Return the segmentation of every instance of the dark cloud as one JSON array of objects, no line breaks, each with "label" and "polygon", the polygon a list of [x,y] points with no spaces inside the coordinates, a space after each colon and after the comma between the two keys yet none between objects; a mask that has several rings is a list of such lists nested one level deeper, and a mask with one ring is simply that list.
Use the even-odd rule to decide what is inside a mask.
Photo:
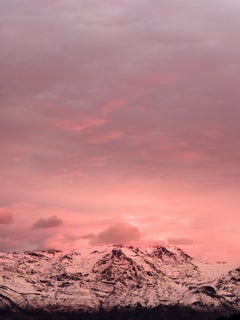
[{"label": "dark cloud", "polygon": [[167,241],[169,244],[174,245],[190,245],[194,244],[194,243],[193,239],[189,238],[168,238]]},{"label": "dark cloud", "polygon": [[61,226],[63,224],[62,220],[58,218],[55,216],[45,219],[40,219],[35,223],[33,224],[33,228],[36,229],[53,228]]},{"label": "dark cloud", "polygon": [[103,244],[120,244],[127,243],[135,241],[139,241],[141,238],[141,234],[138,229],[138,228],[128,223],[124,222],[121,222],[109,227],[101,232],[96,236],[90,240],[90,244],[94,245]]},{"label": "dark cloud", "polygon": [[4,209],[5,208],[0,208],[0,224],[11,224],[13,220],[13,217],[11,212]]}]

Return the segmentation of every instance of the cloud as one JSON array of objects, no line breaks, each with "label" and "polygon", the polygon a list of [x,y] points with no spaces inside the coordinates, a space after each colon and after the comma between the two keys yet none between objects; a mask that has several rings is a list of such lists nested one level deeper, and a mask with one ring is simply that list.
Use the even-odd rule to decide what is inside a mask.
[{"label": "cloud", "polygon": [[86,234],[82,236],[82,239],[92,239],[96,237],[93,233],[88,233],[90,234]]},{"label": "cloud", "polygon": [[63,130],[69,131],[72,132],[81,132],[87,129],[102,126],[106,123],[106,120],[102,118],[91,118],[87,119],[83,119],[85,120],[79,122],[79,124],[75,119],[75,122],[74,123],[66,120],[60,121],[58,124],[57,122],[57,127]]},{"label": "cloud", "polygon": [[33,224],[33,228],[36,229],[53,228],[61,226],[63,224],[62,220],[56,217],[57,216],[52,216],[52,217],[45,219],[40,219],[35,223]]},{"label": "cloud", "polygon": [[90,143],[101,144],[107,143],[113,141],[121,139],[124,135],[124,132],[120,131],[110,131],[105,133],[104,133],[89,140]]},{"label": "cloud", "polygon": [[190,238],[177,238],[171,237],[173,238],[168,238],[167,241],[169,244],[176,245],[190,245],[194,244],[193,240]]},{"label": "cloud", "polygon": [[[0,66],[1,70],[0,81],[1,92],[0,111],[0,143],[1,147],[0,172],[2,183],[0,187],[2,206],[14,213],[14,224],[3,225],[12,218],[1,218],[1,234],[6,233],[6,240],[2,241],[2,246],[25,249],[34,246],[40,247],[51,233],[53,244],[74,247],[71,238],[74,232],[76,237],[93,232],[95,237],[78,241],[87,245],[88,241],[103,243],[124,240],[128,236],[116,239],[106,227],[117,221],[127,221],[140,226],[144,236],[154,240],[170,238],[170,243],[188,242],[180,237],[192,238],[196,244],[201,241],[209,251],[209,238],[215,250],[222,254],[224,246],[239,246],[239,236],[237,228],[239,224],[240,129],[239,120],[240,115],[238,85],[240,80],[239,65],[240,43],[236,41],[240,11],[236,0],[216,0],[205,2],[188,0],[156,1],[136,0],[111,1],[21,0],[12,0],[0,2],[0,14],[3,18],[4,30],[1,34]],[[36,220],[57,215],[64,220],[64,228],[49,227],[55,222]],[[17,211],[12,205],[22,201],[34,203],[38,209],[30,208]],[[224,228],[228,230],[223,245],[216,247]],[[196,250],[197,245],[188,245],[187,250]],[[127,212],[136,218],[122,216],[122,212]],[[150,216],[144,221],[138,221],[144,214]],[[213,239],[212,235],[215,228],[220,231]],[[31,231],[26,228],[36,222]],[[66,213],[61,212],[59,208],[65,208]],[[70,218],[69,211],[75,211]]]},{"label": "cloud", "polygon": [[13,219],[12,213],[3,208],[0,208],[0,224],[8,224],[12,223]]},{"label": "cloud", "polygon": [[141,238],[141,234],[138,229],[138,228],[128,223],[124,222],[120,222],[113,225],[111,226],[101,232],[96,236],[90,240],[90,244],[94,245],[109,244],[124,244],[135,241],[139,241]]},{"label": "cloud", "polygon": [[113,112],[118,109],[124,105],[124,100],[118,99],[114,100],[112,100],[107,103],[101,107],[101,110],[103,114],[108,114]]}]

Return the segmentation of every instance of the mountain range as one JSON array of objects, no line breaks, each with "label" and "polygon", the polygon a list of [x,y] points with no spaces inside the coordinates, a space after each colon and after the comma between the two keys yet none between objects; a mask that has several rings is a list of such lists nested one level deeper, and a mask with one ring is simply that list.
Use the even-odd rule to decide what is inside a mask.
[{"label": "mountain range", "polygon": [[[74,319],[74,314],[79,316],[75,319],[164,319],[170,320],[175,319],[177,314],[179,319],[214,319],[240,312],[240,267],[228,271],[226,265],[218,263],[210,264],[197,261],[178,248],[171,246],[156,246],[145,248],[117,245],[93,249],[67,252],[51,249],[45,250],[5,253],[0,253],[0,313],[3,319],[10,319],[9,314],[19,315],[17,319],[29,319],[31,313],[35,315],[32,319],[38,319],[36,314],[44,314],[41,319],[50,319],[50,315],[57,314],[56,320],[68,315],[68,319]],[[25,314],[25,318],[21,318],[20,314]],[[4,317],[7,313],[8,317]]]}]

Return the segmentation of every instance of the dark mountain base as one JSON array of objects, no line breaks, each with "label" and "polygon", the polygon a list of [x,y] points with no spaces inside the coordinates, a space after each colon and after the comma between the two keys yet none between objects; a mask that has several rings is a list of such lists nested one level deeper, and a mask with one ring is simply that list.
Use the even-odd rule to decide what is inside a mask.
[{"label": "dark mountain base", "polygon": [[240,314],[236,314],[234,315],[233,315],[227,318],[228,317],[223,317],[216,319],[219,320],[240,320]]},{"label": "dark mountain base", "polygon": [[113,310],[109,312],[101,311],[96,313],[70,312],[48,312],[40,310],[36,311],[0,311],[0,319],[3,320],[177,320],[210,320],[219,319],[223,320],[227,319],[232,320],[240,320],[240,315],[233,315],[228,317],[224,317],[221,313],[216,311],[212,312],[199,312],[195,310],[187,308],[179,307],[160,307],[152,309],[146,309],[140,308],[133,310],[122,310],[124,311],[117,310]]}]

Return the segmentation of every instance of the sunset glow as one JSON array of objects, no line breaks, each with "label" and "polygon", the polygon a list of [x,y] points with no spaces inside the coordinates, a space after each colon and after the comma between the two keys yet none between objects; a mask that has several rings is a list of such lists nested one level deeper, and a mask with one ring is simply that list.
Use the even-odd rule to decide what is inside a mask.
[{"label": "sunset glow", "polygon": [[238,88],[240,81],[240,46],[238,38],[240,6],[238,1],[230,0],[195,1],[133,0],[66,0],[9,0],[0,2],[1,28],[0,73],[0,178],[0,251],[52,248],[67,250],[113,243],[147,245],[162,243],[177,245],[190,254],[203,259],[228,260],[239,261],[240,235],[240,196],[240,97]]}]

